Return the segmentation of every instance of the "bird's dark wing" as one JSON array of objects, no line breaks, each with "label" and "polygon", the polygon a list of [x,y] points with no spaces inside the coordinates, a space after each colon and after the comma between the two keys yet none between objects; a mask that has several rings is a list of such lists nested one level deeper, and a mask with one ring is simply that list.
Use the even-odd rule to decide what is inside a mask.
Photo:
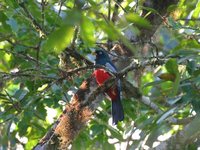
[{"label": "bird's dark wing", "polygon": [[[107,68],[114,73],[117,73],[117,69],[112,62],[107,62],[105,65],[106,69]],[[120,99],[122,99],[121,85],[121,81],[119,80],[118,79],[117,88],[118,86],[118,90],[120,93]]]}]

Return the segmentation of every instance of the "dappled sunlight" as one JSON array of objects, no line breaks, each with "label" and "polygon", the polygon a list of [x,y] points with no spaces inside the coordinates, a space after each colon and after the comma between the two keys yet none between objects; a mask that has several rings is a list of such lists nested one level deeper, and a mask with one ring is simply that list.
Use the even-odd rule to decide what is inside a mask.
[{"label": "dappled sunlight", "polygon": [[200,2],[196,0],[185,1],[167,0],[140,0],[126,1],[120,0],[114,1],[97,0],[93,1],[79,0],[1,0],[0,9],[0,149],[35,150],[62,149],[85,150],[138,150],[142,149],[146,150],[157,149],[163,150],[174,149],[199,149],[200,125],[200,104],[199,100],[200,94],[200,39],[199,18]]},{"label": "dappled sunlight", "polygon": [[47,114],[46,119],[49,124],[50,124],[54,123],[55,119],[55,118],[57,115],[57,110],[47,107],[44,108],[47,110]]}]

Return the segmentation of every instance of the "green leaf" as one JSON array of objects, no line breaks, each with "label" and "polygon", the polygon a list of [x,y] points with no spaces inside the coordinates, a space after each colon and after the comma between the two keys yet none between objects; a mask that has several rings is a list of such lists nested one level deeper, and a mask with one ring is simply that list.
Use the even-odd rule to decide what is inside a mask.
[{"label": "green leaf", "polygon": [[42,49],[52,51],[54,51],[58,53],[59,52],[65,48],[69,45],[71,41],[73,36],[74,30],[72,26],[65,25],[61,27],[49,35],[49,36],[45,42],[42,47]]},{"label": "green leaf", "polygon": [[19,129],[19,136],[22,136],[26,134],[27,132],[28,126],[27,121],[23,120],[21,120],[21,123],[20,121],[18,125]]},{"label": "green leaf", "polygon": [[186,127],[184,130],[185,132],[184,137],[187,139],[189,139],[196,136],[200,133],[200,125],[199,127],[200,121],[200,115],[197,115]]},{"label": "green leaf", "polygon": [[168,19],[168,23],[171,27],[172,26],[173,29],[178,29],[182,28],[182,25],[179,23],[173,20],[173,18],[169,17]]},{"label": "green leaf", "polygon": [[198,2],[195,9],[194,10],[193,14],[192,15],[193,18],[198,18],[199,17],[200,9],[200,2],[198,0]]},{"label": "green leaf", "polygon": [[176,77],[174,83],[174,85],[172,91],[172,96],[175,96],[178,91],[179,86],[180,82],[180,74],[178,68],[178,64],[176,59],[172,59],[168,60],[168,61],[165,66],[168,72],[175,75]]},{"label": "green leaf", "polygon": [[17,9],[19,6],[17,2],[17,1],[10,0],[6,0],[6,4],[12,7],[13,8]]},{"label": "green leaf", "polygon": [[177,93],[179,88],[180,82],[180,78],[181,76],[179,72],[177,72],[175,81],[172,92],[172,96],[175,96]]},{"label": "green leaf", "polygon": [[186,67],[187,70],[190,75],[192,75],[194,72],[196,67],[196,63],[193,59],[192,61],[189,61]]},{"label": "green leaf", "polygon": [[14,97],[19,100],[21,100],[27,95],[28,91],[26,90],[20,89],[16,91],[13,97]]},{"label": "green leaf", "polygon": [[200,50],[195,48],[182,48],[180,49],[176,49],[171,52],[174,53],[174,54],[179,56],[183,56],[182,60],[183,59],[184,60],[185,59],[186,61],[187,57],[191,57],[191,56],[195,57],[199,57]]},{"label": "green leaf", "polygon": [[177,96],[172,98],[167,98],[167,100],[168,104],[173,105],[182,99],[182,95]]},{"label": "green leaf", "polygon": [[8,19],[6,15],[1,11],[0,12],[0,32],[1,30],[5,31],[10,32],[11,30],[10,26],[5,22],[9,20]]},{"label": "green leaf", "polygon": [[117,138],[118,140],[122,140],[123,138],[121,134],[119,134],[121,133],[116,130],[108,130],[111,132],[111,136]]},{"label": "green leaf", "polygon": [[37,1],[33,0],[28,0],[27,3],[27,5],[26,6],[29,11],[33,17],[37,20],[41,19],[40,18],[36,16],[40,16],[41,15],[41,11]]},{"label": "green leaf", "polygon": [[157,141],[158,136],[165,133],[169,131],[170,129],[167,125],[163,124],[162,125],[156,126],[152,129],[150,135],[149,135],[147,140],[145,144],[151,147],[152,147],[153,143],[156,141]]},{"label": "green leaf", "polygon": [[89,18],[84,16],[83,15],[80,26],[81,29],[80,34],[82,38],[86,45],[88,45],[90,47],[94,46],[95,42],[94,34],[95,32],[95,28],[93,24]]},{"label": "green leaf", "polygon": [[61,87],[56,84],[53,84],[51,87],[53,92],[56,93],[56,92],[60,92],[61,91]]},{"label": "green leaf", "polygon": [[167,12],[170,13],[176,10],[178,6],[176,5],[171,5],[167,8]]},{"label": "green leaf", "polygon": [[158,77],[163,80],[168,81],[174,81],[176,77],[174,74],[168,73],[163,73],[158,76]]},{"label": "green leaf", "polygon": [[66,17],[64,19],[64,24],[74,26],[75,25],[79,25],[82,17],[82,14],[80,10],[78,9],[73,9],[66,12]]},{"label": "green leaf", "polygon": [[[191,102],[192,105],[194,110],[195,110],[196,113],[200,114],[200,103],[199,96],[197,97],[196,95],[192,97]],[[195,93],[194,90],[193,92]]]},{"label": "green leaf", "polygon": [[158,119],[156,123],[158,124],[162,123],[165,119],[172,115],[176,110],[177,107],[175,107],[167,111]]},{"label": "green leaf", "polygon": [[17,22],[14,18],[10,18],[7,22],[7,24],[9,24],[13,32],[13,33],[17,33],[19,29],[19,26]]},{"label": "green leaf", "polygon": [[35,113],[38,118],[44,120],[45,120],[45,118],[47,115],[47,110],[45,108],[44,104],[41,104],[37,106],[36,111]]},{"label": "green leaf", "polygon": [[102,125],[95,124],[91,126],[90,130],[92,130],[92,131],[91,135],[93,139],[94,138],[103,132],[104,128],[104,126]]},{"label": "green leaf", "polygon": [[147,86],[152,86],[161,85],[159,84],[166,82],[162,80],[158,80],[156,81],[150,82],[145,84],[143,87],[144,88],[149,87]]},{"label": "green leaf", "polygon": [[[154,77],[153,74],[153,73],[149,72],[150,73],[146,73],[146,74],[142,76],[142,84],[145,85],[149,83],[149,82],[153,82]],[[147,86],[144,86],[146,87],[142,89],[142,92],[145,94],[143,95],[147,95],[150,91],[151,89],[151,85]]]},{"label": "green leaf", "polygon": [[200,76],[200,70],[195,70],[193,73],[193,74],[195,77]]},{"label": "green leaf", "polygon": [[148,11],[154,13],[158,14],[158,11],[152,8],[148,7],[146,7],[142,6],[143,9]]},{"label": "green leaf", "polygon": [[140,27],[150,29],[151,27],[151,26],[150,22],[138,15],[133,13],[130,13],[125,16],[127,20],[128,21],[135,24],[136,25]]},{"label": "green leaf", "polygon": [[97,25],[107,34],[109,38],[113,40],[117,40],[119,37],[119,31],[111,24],[113,23],[105,23],[107,22],[100,20],[102,21],[96,21]]},{"label": "green leaf", "polygon": [[170,59],[170,61],[169,59],[165,65],[166,68],[169,73],[174,74],[176,75],[178,71],[178,67],[177,60],[175,59]]}]

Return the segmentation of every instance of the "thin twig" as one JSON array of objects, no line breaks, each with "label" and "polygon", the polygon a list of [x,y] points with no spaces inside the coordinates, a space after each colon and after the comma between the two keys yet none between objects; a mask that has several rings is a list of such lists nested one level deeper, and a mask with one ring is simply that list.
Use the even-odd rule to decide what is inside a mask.
[{"label": "thin twig", "polygon": [[62,7],[65,1],[66,0],[60,0],[60,6],[58,11],[57,16],[54,23],[53,27],[51,31],[52,32],[55,30],[56,24],[58,20],[58,19],[60,16]]},{"label": "thin twig", "polygon": [[4,49],[0,49],[1,50],[6,52],[9,53],[13,54],[13,56],[17,56],[26,60],[31,61],[37,63],[38,62],[40,64],[52,69],[56,69],[56,70],[59,68],[56,68],[47,64],[40,61],[38,61],[33,57],[27,54],[19,53],[16,52],[11,50]]},{"label": "thin twig", "polygon": [[27,48],[37,50],[39,48],[36,46],[30,46],[23,44],[22,44],[17,41],[14,42],[9,39],[9,38],[10,37],[6,38],[6,41],[12,45],[13,46],[19,45]]},{"label": "thin twig", "polygon": [[108,19],[110,22],[111,18],[111,0],[108,0]]},{"label": "thin twig", "polygon": [[33,27],[43,35],[46,35],[46,33],[40,25],[35,19],[32,15],[27,9],[24,3],[25,2],[21,2],[20,4],[19,2],[19,5],[24,11],[29,19],[31,20]]},{"label": "thin twig", "polygon": [[177,21],[183,21],[181,20],[186,21],[200,21],[200,18],[189,18],[191,19],[187,18],[179,18],[181,19],[177,19]]},{"label": "thin twig", "polygon": [[104,66],[102,65],[87,65],[89,66],[85,66],[73,69],[74,70],[67,71],[63,71],[66,75],[67,76],[71,76],[71,75],[76,73],[80,71],[91,69],[97,68],[101,68],[107,71],[112,75],[114,75],[114,73],[110,70]]},{"label": "thin twig", "polygon": [[126,8],[122,8],[124,7],[120,4],[123,2],[119,2],[115,0],[114,1],[116,4],[117,5],[126,13],[128,12],[124,9]]},{"label": "thin twig", "polygon": [[4,73],[0,72],[0,74],[3,74],[3,79],[13,78],[20,77],[35,77],[43,79],[53,80],[54,79],[58,79],[54,77],[49,77],[45,75],[32,74],[28,73],[27,74],[18,72],[14,73],[8,73],[2,72]]},{"label": "thin twig", "polygon": [[44,10],[45,8],[45,0],[42,0],[41,3],[41,10],[42,24],[42,28],[44,28],[45,16]]},{"label": "thin twig", "polygon": [[10,95],[6,90],[4,90],[6,94],[9,98],[10,102],[11,101],[13,108],[15,108],[15,110],[17,110],[19,112],[22,110],[20,109],[18,103],[14,103],[14,101],[12,97]]},{"label": "thin twig", "polygon": [[136,0],[135,9],[134,11],[137,12],[137,9],[139,4],[138,0]]},{"label": "thin twig", "polygon": [[74,32],[74,36],[72,41],[71,48],[73,50],[75,50],[76,46],[76,40],[78,36],[79,28],[77,25],[74,30],[76,30]]}]

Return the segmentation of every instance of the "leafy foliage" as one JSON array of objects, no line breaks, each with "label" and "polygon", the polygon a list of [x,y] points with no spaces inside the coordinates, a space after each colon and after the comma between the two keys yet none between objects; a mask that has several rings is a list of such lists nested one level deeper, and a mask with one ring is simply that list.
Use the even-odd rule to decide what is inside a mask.
[{"label": "leafy foliage", "polygon": [[185,130],[185,140],[195,138],[191,141],[198,141],[195,143],[186,142],[181,144],[196,148],[199,140],[195,140],[199,135],[200,91],[200,68],[199,19],[200,3],[196,0],[181,0],[176,6],[172,5],[167,10],[171,15],[167,18],[162,18],[164,23],[155,34],[155,39],[152,43],[150,42],[151,47],[148,53],[148,57],[141,55],[142,47],[150,41],[132,41],[128,37],[127,32],[132,33],[133,37],[141,36],[142,31],[153,30],[154,25],[147,18],[151,13],[160,17],[159,11],[152,8],[144,7],[148,13],[144,16],[140,16],[141,12],[144,11],[142,6],[143,1],[129,1],[119,2],[117,6],[119,15],[117,21],[111,21],[111,12],[115,11],[115,1],[107,1],[55,0],[27,0],[20,0],[16,1],[10,0],[2,0],[0,3],[0,79],[0,149],[23,147],[25,149],[31,149],[46,132],[51,125],[61,113],[65,104],[70,102],[70,98],[85,78],[91,74],[91,70],[84,70],[66,77],[61,69],[58,68],[59,60],[58,56],[63,50],[67,51],[69,55],[65,61],[67,62],[64,66],[65,71],[70,71],[83,65],[83,60],[73,60],[74,53],[65,48],[69,47],[86,58],[96,46],[97,42],[106,45],[107,41],[111,40],[115,43],[121,43],[135,55],[131,56],[131,60],[136,59],[139,63],[149,59],[150,63],[155,51],[159,54],[154,58],[164,59],[163,64],[157,64],[144,68],[138,82],[136,81],[137,75],[136,70],[129,71],[126,77],[132,84],[138,84],[143,96],[148,97],[152,103],[159,107],[151,107],[151,104],[147,105],[138,100],[131,97],[124,98],[123,103],[125,114],[125,120],[114,127],[110,123],[110,102],[106,100],[102,102],[96,111],[95,117],[91,119],[87,126],[78,136],[72,145],[72,149],[114,149],[118,146],[124,146],[128,149],[133,149],[140,148],[145,145],[151,147],[156,147],[155,142],[163,142],[161,137],[174,136]]}]

